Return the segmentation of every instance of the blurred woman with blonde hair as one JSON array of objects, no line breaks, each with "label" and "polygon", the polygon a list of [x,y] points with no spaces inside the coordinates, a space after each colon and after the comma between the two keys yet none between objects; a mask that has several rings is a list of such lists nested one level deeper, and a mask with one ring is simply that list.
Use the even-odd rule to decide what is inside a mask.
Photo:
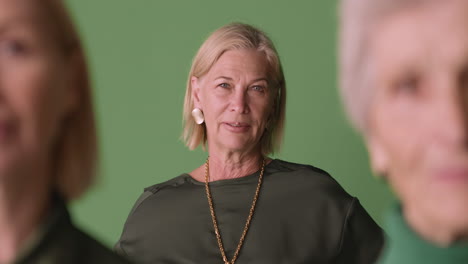
[{"label": "blurred woman with blonde hair", "polygon": [[83,50],[77,34],[61,0],[0,0],[0,263],[77,263],[128,263],[75,227],[72,223],[66,207],[67,203],[81,196],[92,183],[95,175],[97,148],[96,135],[90,88]]}]

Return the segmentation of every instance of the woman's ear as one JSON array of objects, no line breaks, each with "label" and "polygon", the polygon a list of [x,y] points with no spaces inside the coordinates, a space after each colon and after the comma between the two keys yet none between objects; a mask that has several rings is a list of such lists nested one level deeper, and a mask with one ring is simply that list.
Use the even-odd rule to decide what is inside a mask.
[{"label": "woman's ear", "polygon": [[191,79],[191,90],[193,101],[194,107],[202,110],[200,96],[200,81],[198,77],[192,76]]},{"label": "woman's ear", "polygon": [[371,168],[374,174],[379,176],[382,175],[386,175],[388,171],[388,166],[389,160],[387,152],[385,148],[379,138],[373,135],[369,135],[367,139],[366,143],[369,153]]}]

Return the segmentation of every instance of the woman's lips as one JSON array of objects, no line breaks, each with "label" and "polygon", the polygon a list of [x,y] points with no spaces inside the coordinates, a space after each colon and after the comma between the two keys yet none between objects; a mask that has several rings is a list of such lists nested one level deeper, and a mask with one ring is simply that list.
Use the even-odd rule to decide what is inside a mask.
[{"label": "woman's lips", "polygon": [[11,134],[13,129],[12,123],[11,122],[1,121],[0,119],[0,142],[7,140]]},{"label": "woman's lips", "polygon": [[447,168],[441,169],[436,171],[436,178],[439,180],[443,182],[452,183],[468,183],[468,168],[462,167],[449,167],[451,168]]},{"label": "woman's lips", "polygon": [[224,122],[223,124],[226,129],[232,132],[238,133],[242,133],[247,132],[250,128],[251,127],[248,123],[238,122]]},{"label": "woman's lips", "polygon": [[6,112],[5,109],[0,107],[0,143],[4,143],[6,141],[10,141],[13,134],[16,133],[17,129],[17,124],[16,120],[12,117],[12,115]]}]

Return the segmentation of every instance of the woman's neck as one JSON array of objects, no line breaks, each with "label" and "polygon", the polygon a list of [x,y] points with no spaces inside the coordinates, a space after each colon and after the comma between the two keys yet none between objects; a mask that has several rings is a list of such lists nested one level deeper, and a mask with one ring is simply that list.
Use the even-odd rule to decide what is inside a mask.
[{"label": "woman's neck", "polygon": [[51,196],[50,183],[41,176],[36,174],[32,177],[27,175],[0,175],[0,249],[0,263],[12,263],[29,237],[34,232],[45,216],[51,203]]},{"label": "woman's neck", "polygon": [[[210,149],[209,158],[209,181],[214,181],[238,178],[250,175],[260,169],[264,158],[260,151],[242,152],[221,152]],[[192,177],[199,181],[204,182],[205,180],[205,163],[191,173]]]},{"label": "woman's neck", "polygon": [[222,157],[214,155],[215,156],[210,155],[209,160],[209,180],[214,181],[227,179],[231,179],[243,177],[251,174],[257,171],[261,168],[263,159],[262,155],[258,154],[259,155],[245,156],[237,156],[235,155]]}]

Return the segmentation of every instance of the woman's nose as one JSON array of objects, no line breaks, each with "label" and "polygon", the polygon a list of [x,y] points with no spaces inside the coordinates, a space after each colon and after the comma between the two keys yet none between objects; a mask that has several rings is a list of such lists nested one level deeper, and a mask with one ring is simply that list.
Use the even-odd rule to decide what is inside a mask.
[{"label": "woman's nose", "polygon": [[462,96],[459,94],[441,99],[441,103],[439,109],[439,117],[433,125],[438,127],[446,143],[453,144],[461,147],[468,148],[468,101],[466,95]]},{"label": "woman's nose", "polygon": [[249,112],[248,103],[248,99],[247,92],[245,91],[240,91],[240,89],[234,93],[232,98],[231,105],[231,111],[236,112],[243,114],[244,114]]}]

